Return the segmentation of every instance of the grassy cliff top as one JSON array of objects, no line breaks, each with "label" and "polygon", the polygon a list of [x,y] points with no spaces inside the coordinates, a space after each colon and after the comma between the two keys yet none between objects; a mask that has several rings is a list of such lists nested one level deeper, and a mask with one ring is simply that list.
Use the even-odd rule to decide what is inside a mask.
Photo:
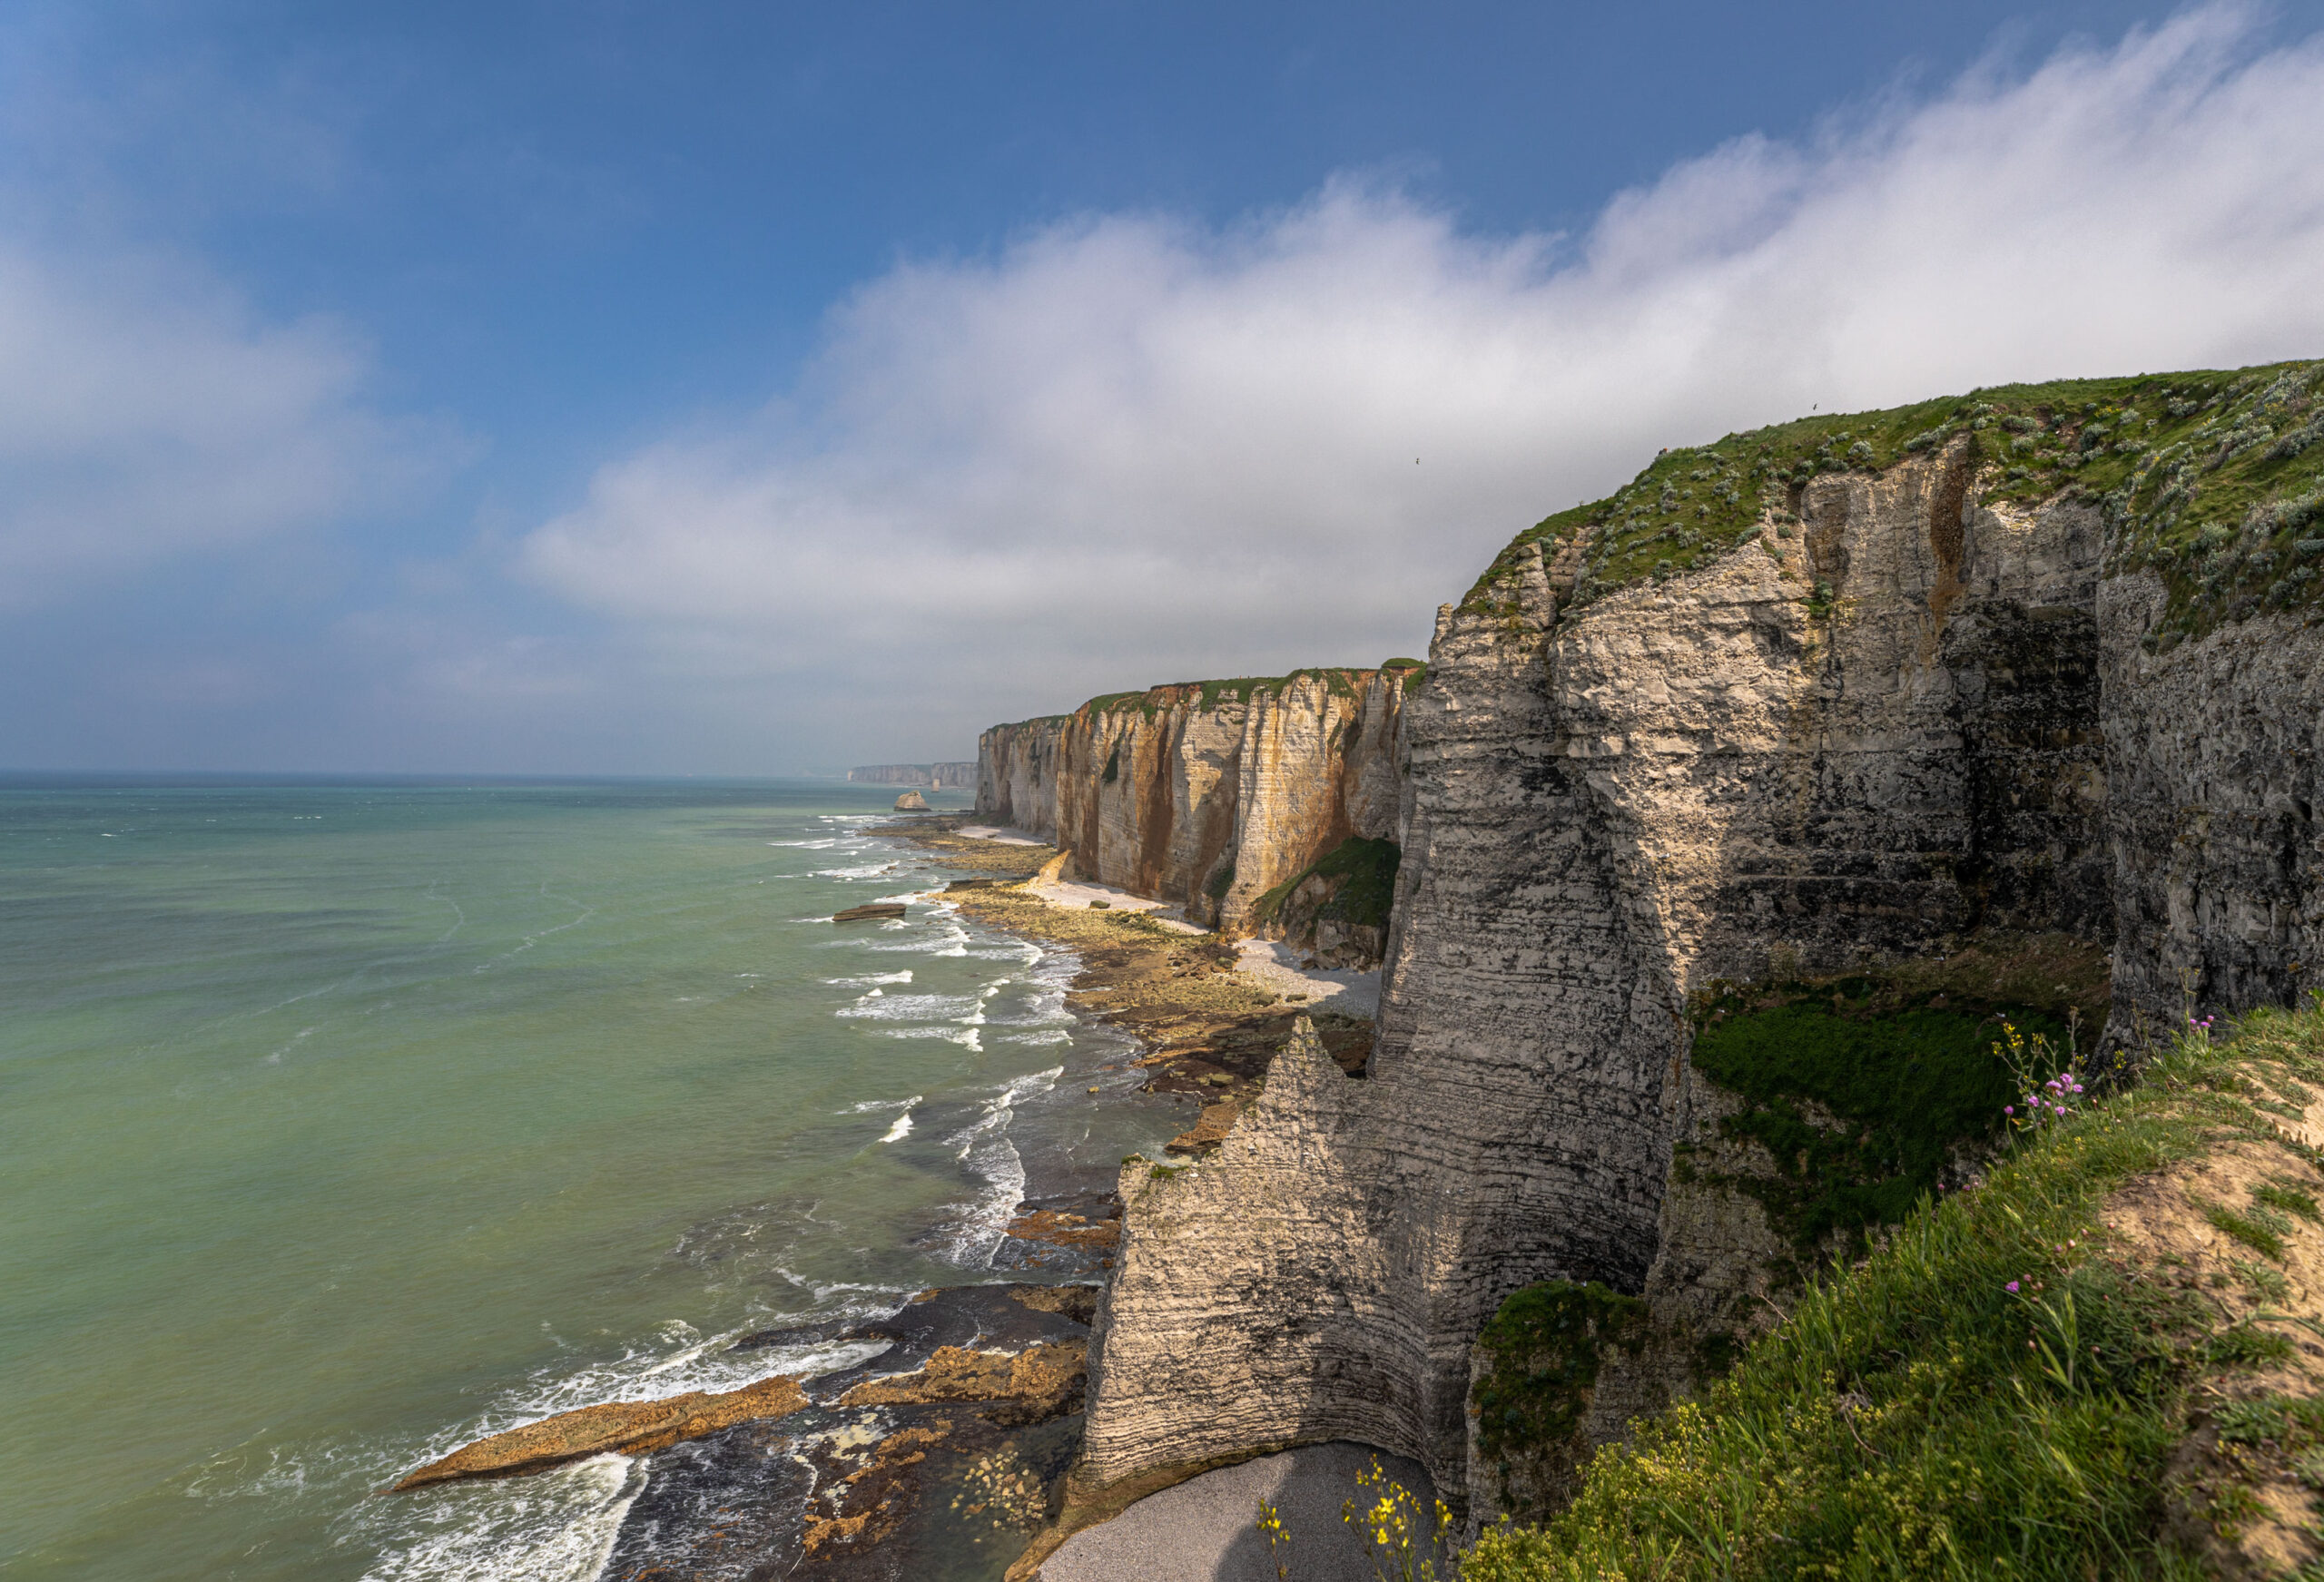
[{"label": "grassy cliff top", "polygon": [[1408,693],[1426,666],[1422,660],[1394,657],[1374,668],[1334,667],[1305,668],[1279,676],[1249,676],[1163,683],[1147,689],[1100,694],[1087,701],[1073,713],[1042,716],[995,728],[1008,729],[1039,723],[1061,723],[1075,717],[1136,710],[1149,720],[1163,709],[1192,698],[1199,710],[1207,711],[1225,702],[1245,703],[1261,693],[1278,692],[1296,682],[1319,681],[1334,693],[1352,696],[1374,675],[1389,672],[1405,672],[1404,690]]},{"label": "grassy cliff top", "polygon": [[1551,552],[1582,539],[1587,547],[1570,603],[1582,605],[1628,585],[1679,575],[1738,547],[1768,523],[1793,520],[1802,486],[1820,474],[1872,473],[1965,437],[1975,466],[1977,500],[2032,505],[2069,495],[2104,508],[2115,551],[2109,570],[2154,569],[2173,594],[2165,630],[2181,637],[2261,610],[2312,604],[2324,591],[2324,362],[2300,361],[2247,368],[1996,387],[1880,411],[1815,416],[1663,452],[1629,485],[1608,496],[1551,516],[1515,536],[1466,594],[1463,610],[1486,610],[1536,544]]},{"label": "grassy cliff top", "polygon": [[1630,1441],[1596,1455],[1571,1507],[1541,1527],[1490,1529],[1461,1567],[1465,1582],[1907,1577],[2186,1577],[2271,1574],[2259,1556],[2318,1548],[2309,1502],[2324,1484],[2324,1413],[2309,1341],[2324,1331],[2324,1301],[2294,1279],[2324,1240],[2324,1155],[2299,1137],[2324,1081],[2324,1000],[2305,1011],[2255,1010],[2219,1041],[2196,1024],[2102,1098],[2082,1094],[2012,1112],[2014,1143],[1970,1189],[1929,1196],[1862,1263],[1827,1269],[1702,1397],[1637,1423]]}]

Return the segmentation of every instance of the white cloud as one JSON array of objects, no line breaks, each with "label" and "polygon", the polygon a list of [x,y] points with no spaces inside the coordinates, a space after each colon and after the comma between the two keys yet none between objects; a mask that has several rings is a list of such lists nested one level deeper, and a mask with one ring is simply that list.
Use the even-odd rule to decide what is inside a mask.
[{"label": "white cloud", "polygon": [[2324,53],[2315,41],[2261,50],[2245,13],[2211,8],[2105,49],[2075,48],[2014,79],[1986,72],[1795,145],[1744,137],[1619,198],[1577,239],[1481,237],[1396,192],[1343,180],[1298,207],[1220,232],[1146,213],[1084,218],[1027,237],[993,260],[901,266],[834,312],[822,358],[798,390],[744,425],[676,437],[602,467],[581,506],[530,536],[525,564],[547,586],[619,622],[643,670],[729,686],[801,676],[791,727],[873,746],[867,709],[890,712],[901,734],[1068,705],[1100,687],[1408,652],[1513,529],[1628,477],[1659,448],[1807,411],[1891,404],[2010,379],[2225,364],[2324,352]]},{"label": "white cloud", "polygon": [[193,270],[163,263],[99,268],[0,239],[0,607],[26,608],[192,555],[241,548],[286,533],[323,527],[389,499],[445,458],[448,437],[426,426],[380,418],[362,402],[369,354],[336,327],[320,321],[266,325]]}]

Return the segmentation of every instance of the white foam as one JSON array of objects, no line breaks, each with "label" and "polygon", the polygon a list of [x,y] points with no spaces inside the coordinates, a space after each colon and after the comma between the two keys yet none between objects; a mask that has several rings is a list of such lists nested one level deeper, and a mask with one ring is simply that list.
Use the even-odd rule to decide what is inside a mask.
[{"label": "white foam", "polygon": [[[527,1479],[470,1486],[433,1503],[438,1521],[451,1519],[381,1555],[366,1575],[366,1582],[589,1582],[602,1570],[615,1546],[623,1517],[645,1485],[629,1459],[607,1453]],[[407,1520],[425,1520],[412,1501],[400,1501]]]},{"label": "white foam", "polygon": [[822,980],[827,986],[846,988],[863,988],[911,982],[914,975],[910,968],[890,973],[832,978]]},{"label": "white foam", "polygon": [[855,1114],[872,1113],[899,1108],[908,1110],[922,1102],[924,1096],[915,1095],[907,1099],[897,1101],[868,1101],[850,1105],[844,1113]]},{"label": "white foam", "polygon": [[913,1129],[911,1112],[907,1110],[898,1115],[894,1122],[879,1141],[882,1143],[891,1143],[902,1140]]},{"label": "white foam", "polygon": [[936,1026],[881,1029],[881,1036],[902,1039],[940,1039],[955,1042],[973,1051],[982,1052],[979,1028],[972,1027],[965,1027]]},{"label": "white foam", "polygon": [[977,996],[926,994],[899,994],[891,996],[876,987],[832,1014],[840,1017],[886,1020],[914,1020],[970,1026],[981,1017],[978,1014],[981,1000]]},{"label": "white foam", "polygon": [[1012,1079],[1001,1086],[975,1122],[945,1140],[955,1147],[956,1157],[989,1183],[987,1191],[967,1209],[948,1250],[953,1261],[968,1265],[989,1265],[1024,1192],[1027,1178],[1022,1160],[1008,1134],[1018,1101],[1053,1088],[1063,1069],[1062,1065]]}]

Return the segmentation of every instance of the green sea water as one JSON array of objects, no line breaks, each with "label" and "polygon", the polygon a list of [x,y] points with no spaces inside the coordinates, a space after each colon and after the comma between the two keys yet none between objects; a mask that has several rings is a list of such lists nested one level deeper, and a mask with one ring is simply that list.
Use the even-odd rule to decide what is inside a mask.
[{"label": "green sea water", "polygon": [[1120,1155],[1165,1137],[1183,1118],[1134,1091],[1122,1043],[1062,1009],[1070,960],[980,929],[921,899],[903,924],[834,927],[836,907],[924,892],[942,877],[904,848],[858,832],[894,791],[832,784],[65,784],[0,780],[0,1364],[10,1427],[0,1438],[0,1574],[99,1578],[589,1578],[641,1475],[616,1457],[535,1478],[379,1498],[398,1474],[475,1436],[575,1405],[660,1395],[859,1361],[863,1350],[727,1351],[736,1334],[808,1315],[887,1311],[911,1290],[980,1279],[1028,1175],[1105,1184]]}]

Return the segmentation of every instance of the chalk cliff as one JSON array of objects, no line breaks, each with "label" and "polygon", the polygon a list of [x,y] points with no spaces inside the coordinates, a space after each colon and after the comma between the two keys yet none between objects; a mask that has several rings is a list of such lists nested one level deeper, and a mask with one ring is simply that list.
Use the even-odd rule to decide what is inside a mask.
[{"label": "chalk cliff", "polygon": [[1184,683],[1092,699],[1072,713],[994,727],[980,737],[977,813],[1047,837],[1071,853],[1081,875],[1147,896],[1187,904],[1190,914],[1234,934],[1263,932],[1284,899],[1269,895],[1353,838],[1393,840],[1403,793],[1397,744],[1407,685],[1422,673],[1416,662],[1393,663],[1377,670],[1310,670],[1287,676]]},{"label": "chalk cliff", "polygon": [[[1472,1343],[1505,1297],[1536,1281],[1593,1281],[1644,1298],[1658,1339],[1609,1358],[1585,1406],[1589,1440],[1691,1386],[1705,1343],[1744,1329],[1785,1239],[1759,1200],[1675,1159],[1723,1153],[1741,1175],[1768,1163],[1719,1126],[1738,1103],[1693,1062],[1699,1007],[1722,984],[1866,971],[2028,938],[2114,954],[2111,1006],[2087,1007],[2118,1042],[2181,1005],[2236,1010],[2299,992],[2324,942],[2324,849],[2315,822],[2324,682],[2317,392],[2324,364],[2040,388],[1792,425],[1666,456],[1629,489],[1521,534],[1461,604],[1442,609],[1425,677],[1374,739],[1402,751],[1399,870],[1376,1045],[1364,1080],[1349,1079],[1302,1039],[1280,1056],[1266,1091],[1214,1156],[1178,1173],[1124,1167],[1125,1238],[1096,1336],[1083,1490],[1285,1443],[1351,1437],[1418,1458],[1482,1516],[1510,1492],[1475,1463]],[[1252,772],[1193,703],[1149,695],[987,733],[979,805],[1067,840],[1105,878],[1198,893],[1245,815],[1200,817],[1204,788],[1235,775],[1269,807],[1351,805],[1344,790],[1310,795]],[[1288,857],[1226,890],[1228,919],[1294,869]]]}]

